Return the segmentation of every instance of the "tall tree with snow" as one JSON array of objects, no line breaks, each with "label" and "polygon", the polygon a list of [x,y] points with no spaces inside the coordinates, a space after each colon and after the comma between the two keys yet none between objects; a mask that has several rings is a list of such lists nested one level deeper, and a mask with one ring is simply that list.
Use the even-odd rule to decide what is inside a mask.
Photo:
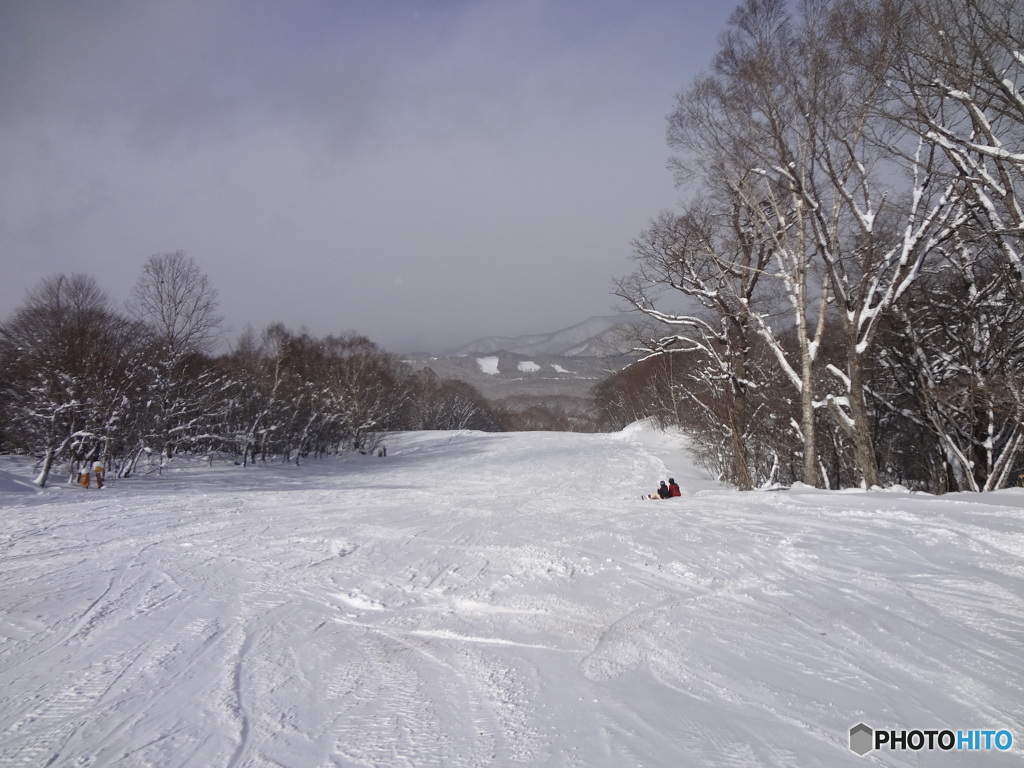
[{"label": "tall tree with snow", "polygon": [[151,432],[147,437],[164,457],[170,458],[177,446],[187,443],[191,435],[207,433],[201,417],[205,410],[206,390],[217,385],[215,378],[203,375],[203,364],[195,359],[209,350],[218,333],[222,319],[217,312],[217,293],[196,262],[181,251],[153,255],[146,261],[129,305],[130,313],[145,327],[150,348],[148,366],[150,380],[148,388],[147,411],[151,419]]}]

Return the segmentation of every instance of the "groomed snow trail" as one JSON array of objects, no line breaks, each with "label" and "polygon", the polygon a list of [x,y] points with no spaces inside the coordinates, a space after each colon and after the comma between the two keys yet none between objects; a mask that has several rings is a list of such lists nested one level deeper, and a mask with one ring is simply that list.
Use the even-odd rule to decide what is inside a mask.
[{"label": "groomed snow trail", "polygon": [[[388,455],[294,466],[195,468],[92,490],[0,491],[0,766],[21,766],[675,766],[1012,765],[1024,756],[1024,491],[941,497],[902,493],[826,493],[809,489],[745,495],[715,486],[690,464],[675,441],[638,425],[616,435],[405,433],[388,442]],[[905,751],[856,756],[848,748],[848,728],[861,720],[879,728],[1006,728],[1014,734],[1014,748],[969,755]],[[682,481],[684,498],[650,503],[638,498],[671,474]]]}]

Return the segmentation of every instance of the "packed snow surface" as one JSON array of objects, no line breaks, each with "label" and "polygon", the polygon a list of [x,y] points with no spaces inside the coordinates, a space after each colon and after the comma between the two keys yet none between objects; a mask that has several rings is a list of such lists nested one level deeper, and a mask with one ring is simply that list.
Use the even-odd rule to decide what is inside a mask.
[{"label": "packed snow surface", "polygon": [[[363,456],[297,465],[189,467],[85,490],[66,485],[33,492],[23,482],[33,467],[7,458],[0,490],[0,765],[11,766],[672,766],[1020,765],[1024,738],[1024,490],[940,497],[902,492],[823,492],[810,489],[742,494],[716,485],[687,459],[678,440],[636,424],[614,435],[446,432],[406,433],[390,438],[386,458]],[[849,729],[860,721],[878,729],[1005,729],[1014,736],[1012,749],[969,753],[877,750],[861,758],[849,750]],[[671,474],[683,485],[683,499],[640,500]]]},{"label": "packed snow surface", "polygon": [[517,368],[520,372],[533,373],[537,372],[541,370],[540,366],[536,363],[532,361],[520,361],[517,366]]}]

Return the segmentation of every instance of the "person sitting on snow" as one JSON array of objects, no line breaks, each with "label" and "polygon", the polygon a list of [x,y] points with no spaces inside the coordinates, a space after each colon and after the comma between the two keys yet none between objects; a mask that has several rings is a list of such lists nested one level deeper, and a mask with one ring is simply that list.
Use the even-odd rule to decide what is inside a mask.
[{"label": "person sitting on snow", "polygon": [[673,478],[669,478],[669,489],[671,497],[681,497],[681,490],[679,486]]},{"label": "person sitting on snow", "polygon": [[665,499],[670,497],[670,491],[665,481],[661,481],[660,485],[656,493],[640,497],[644,499]]}]

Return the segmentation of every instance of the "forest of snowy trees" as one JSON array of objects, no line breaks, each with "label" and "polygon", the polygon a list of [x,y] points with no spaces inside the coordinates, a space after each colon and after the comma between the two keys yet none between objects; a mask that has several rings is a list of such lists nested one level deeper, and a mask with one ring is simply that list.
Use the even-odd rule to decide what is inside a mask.
[{"label": "forest of snowy trees", "polygon": [[734,13],[710,67],[681,92],[668,123],[677,183],[689,193],[681,210],[662,213],[635,242],[635,272],[616,282],[615,294],[652,321],[643,362],[600,384],[596,396],[612,423],[650,414],[689,429],[720,476],[744,488],[799,481],[824,488],[900,483],[929,490],[990,490],[1019,483],[1024,466],[1024,204],[1024,6],[1016,0],[810,0],[793,5],[782,0],[747,0]]},{"label": "forest of snowy trees", "polygon": [[38,484],[44,485],[56,465],[66,480],[98,459],[116,476],[129,476],[141,466],[153,471],[175,455],[203,456],[242,463],[272,460],[299,461],[305,457],[353,450],[373,452],[384,433],[398,429],[494,429],[498,425],[490,405],[471,387],[463,382],[438,379],[429,369],[415,372],[362,336],[315,338],[273,323],[260,333],[248,329],[227,354],[209,354],[220,325],[215,291],[194,260],[179,252],[155,255],[146,262],[127,309],[120,312],[91,276],[79,274],[50,277],[29,291],[24,305],[0,326],[0,385],[4,394],[0,411],[0,441],[5,449],[39,457]]}]

